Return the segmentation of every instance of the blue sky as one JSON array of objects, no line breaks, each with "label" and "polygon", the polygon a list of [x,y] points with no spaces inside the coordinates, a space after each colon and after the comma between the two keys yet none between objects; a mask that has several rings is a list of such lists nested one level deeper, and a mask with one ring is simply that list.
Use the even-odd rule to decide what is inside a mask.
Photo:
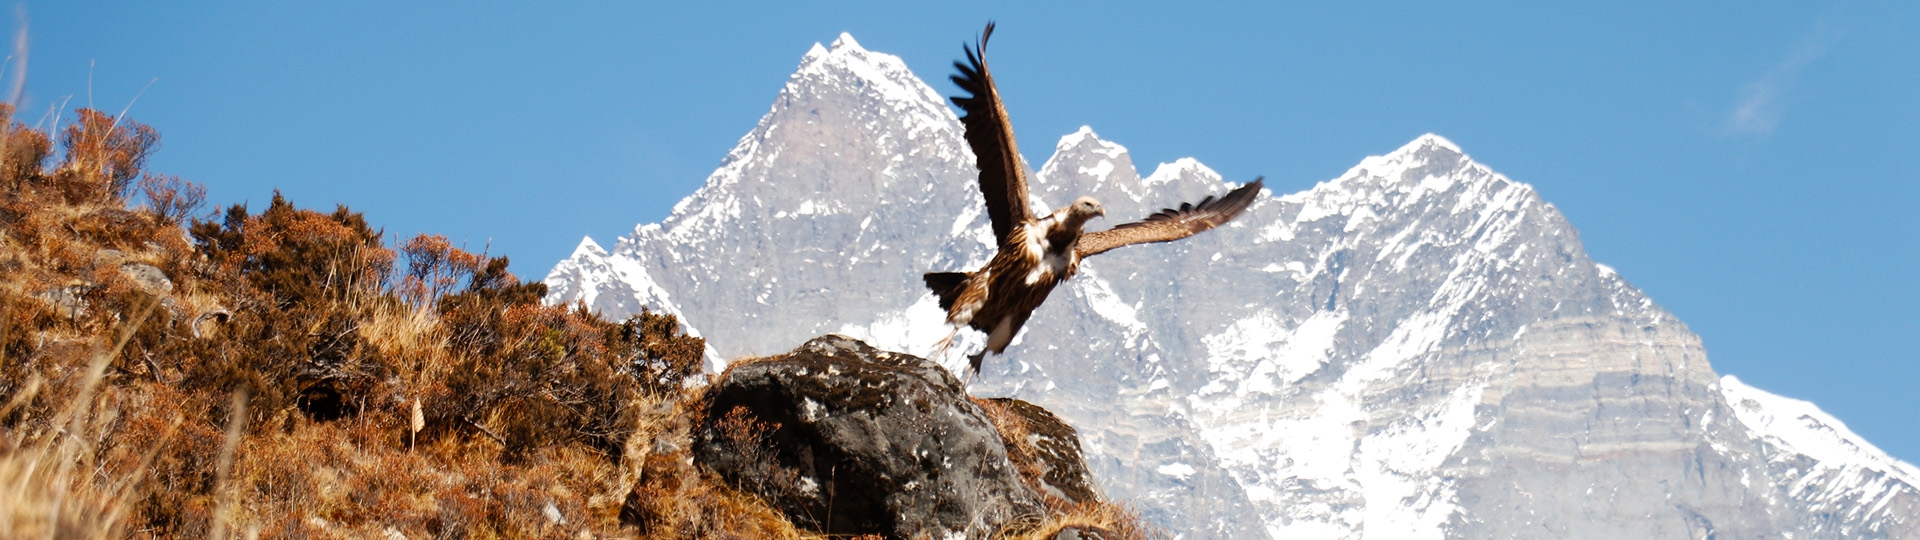
[{"label": "blue sky", "polygon": [[1233,179],[1264,174],[1276,192],[1299,191],[1429,131],[1445,136],[1497,171],[1534,186],[1573,221],[1593,258],[1614,267],[1701,334],[1715,368],[1775,393],[1815,402],[1897,458],[1920,462],[1920,242],[1920,4],[1915,2],[1353,3],[1311,8],[1260,3],[1183,6],[1105,2],[1003,3],[615,4],[192,3],[74,2],[19,5],[30,42],[21,118],[36,122],[61,103],[120,112],[161,129],[164,141],[150,168],[207,184],[214,202],[266,201],[276,187],[304,206],[350,205],[395,235],[434,232],[512,257],[516,273],[538,279],[585,234],[607,243],[639,223],[657,221],[698,185],[760,117],[808,47],[849,31],[868,49],[897,54],[944,94],[949,64],[986,19],[999,20],[993,64],[1017,127],[1028,140],[1050,141],[1085,124],[1129,148],[1142,167],[1191,155]]}]

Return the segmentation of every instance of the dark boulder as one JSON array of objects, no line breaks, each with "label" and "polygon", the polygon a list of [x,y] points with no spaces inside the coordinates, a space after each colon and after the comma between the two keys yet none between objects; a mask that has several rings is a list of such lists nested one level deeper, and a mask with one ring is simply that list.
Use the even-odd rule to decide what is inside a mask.
[{"label": "dark boulder", "polygon": [[740,489],[761,496],[799,526],[836,535],[878,534],[890,538],[950,538],[955,532],[976,539],[1031,526],[1042,519],[1041,497],[1022,482],[992,421],[965,393],[959,380],[937,364],[909,355],[880,351],[849,337],[833,335],[819,337],[784,355],[745,362],[729,370],[708,393],[704,419],[693,433],[694,460]]}]

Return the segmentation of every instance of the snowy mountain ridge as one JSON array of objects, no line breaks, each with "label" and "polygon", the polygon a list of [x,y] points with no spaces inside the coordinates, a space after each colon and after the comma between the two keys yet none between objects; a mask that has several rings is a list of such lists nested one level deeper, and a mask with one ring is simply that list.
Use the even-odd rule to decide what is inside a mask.
[{"label": "snowy mountain ridge", "polygon": [[[1786,478],[1798,477],[1786,488],[1789,494],[1826,504],[1853,517],[1884,517],[1904,522],[1914,517],[1911,513],[1900,514],[1890,511],[1900,494],[1920,485],[1920,468],[1893,458],[1849,430],[1845,425],[1810,402],[1775,395],[1747,385],[1731,374],[1721,378],[1719,388],[1741,423],[1776,450],[1767,457],[1773,464],[1789,467]],[[1801,465],[1808,465],[1807,471],[1798,470]]]},{"label": "snowy mountain ridge", "polygon": [[1893,458],[1849,430],[1837,419],[1827,414],[1810,402],[1775,395],[1747,385],[1732,375],[1725,375],[1721,381],[1722,391],[1744,424],[1783,449],[1811,457],[1824,466],[1853,466],[1868,467],[1889,473],[1893,479],[1911,485],[1920,485],[1920,468]]},{"label": "snowy mountain ridge", "polygon": [[[1920,537],[1915,467],[1886,456],[1808,403],[1773,396],[1714,373],[1696,336],[1612,270],[1588,259],[1572,226],[1531,187],[1497,174],[1440,136],[1426,135],[1303,192],[1263,198],[1232,224],[1180,242],[1131,247],[1093,258],[1037,312],[1006,355],[989,358],[974,393],[1015,396],[1046,406],[1077,426],[1107,495],[1140,503],[1145,516],[1188,538],[1748,537]],[[844,332],[884,348],[925,355],[948,330],[919,273],[978,268],[992,253],[992,239],[959,122],[942,98],[893,56],[866,51],[845,35],[809,51],[763,118],[701,187],[660,224],[642,224],[607,251],[588,239],[547,277],[552,302],[581,302],[614,318],[646,308],[675,313],[711,340],[710,370],[727,358],[783,351],[822,332]],[[1102,201],[1114,219],[1089,225],[1095,230],[1233,187],[1199,161],[1184,157],[1140,177],[1125,148],[1084,128],[1060,138],[1030,186],[1037,209],[1087,194]],[[978,335],[964,334],[960,347],[978,347]]]}]

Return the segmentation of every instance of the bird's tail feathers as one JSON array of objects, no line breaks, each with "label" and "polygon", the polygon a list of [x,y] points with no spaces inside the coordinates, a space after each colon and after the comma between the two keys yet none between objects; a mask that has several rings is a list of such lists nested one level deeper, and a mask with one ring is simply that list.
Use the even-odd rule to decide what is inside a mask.
[{"label": "bird's tail feathers", "polygon": [[950,310],[962,290],[967,279],[971,277],[970,273],[956,272],[930,272],[923,275],[925,285],[938,296],[940,309],[944,311]]}]

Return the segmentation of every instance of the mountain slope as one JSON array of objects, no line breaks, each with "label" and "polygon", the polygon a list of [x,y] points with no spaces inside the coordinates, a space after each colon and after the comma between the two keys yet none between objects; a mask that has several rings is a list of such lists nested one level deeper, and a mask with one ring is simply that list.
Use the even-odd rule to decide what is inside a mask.
[{"label": "mountain slope", "polygon": [[[1265,197],[1234,223],[1181,242],[1132,247],[1092,259],[1038,311],[1006,355],[989,358],[974,393],[1014,395],[1046,406],[1080,427],[1096,475],[1112,497],[1139,501],[1147,517],[1191,538],[1672,537],[1915,537],[1916,475],[1805,403],[1770,396],[1714,374],[1695,335],[1613,271],[1588,259],[1574,229],[1530,187],[1496,174],[1441,137],[1427,135],[1302,193]],[[991,236],[957,118],[895,57],[866,51],[844,34],[830,48],[815,45],[762,120],[703,186],[659,225],[642,225],[602,255],[590,241],[547,277],[554,302],[582,301],[612,316],[647,307],[681,314],[727,357],[781,351],[823,332],[843,332],[892,349],[926,355],[947,331],[918,273],[977,268],[991,253]],[[1125,149],[1085,128],[1061,138],[1033,181],[1037,208],[1051,208],[1084,194],[1099,198],[1116,224],[1233,186],[1195,160],[1183,159],[1140,178]],[[978,346],[978,335],[963,334],[961,346]]]}]

